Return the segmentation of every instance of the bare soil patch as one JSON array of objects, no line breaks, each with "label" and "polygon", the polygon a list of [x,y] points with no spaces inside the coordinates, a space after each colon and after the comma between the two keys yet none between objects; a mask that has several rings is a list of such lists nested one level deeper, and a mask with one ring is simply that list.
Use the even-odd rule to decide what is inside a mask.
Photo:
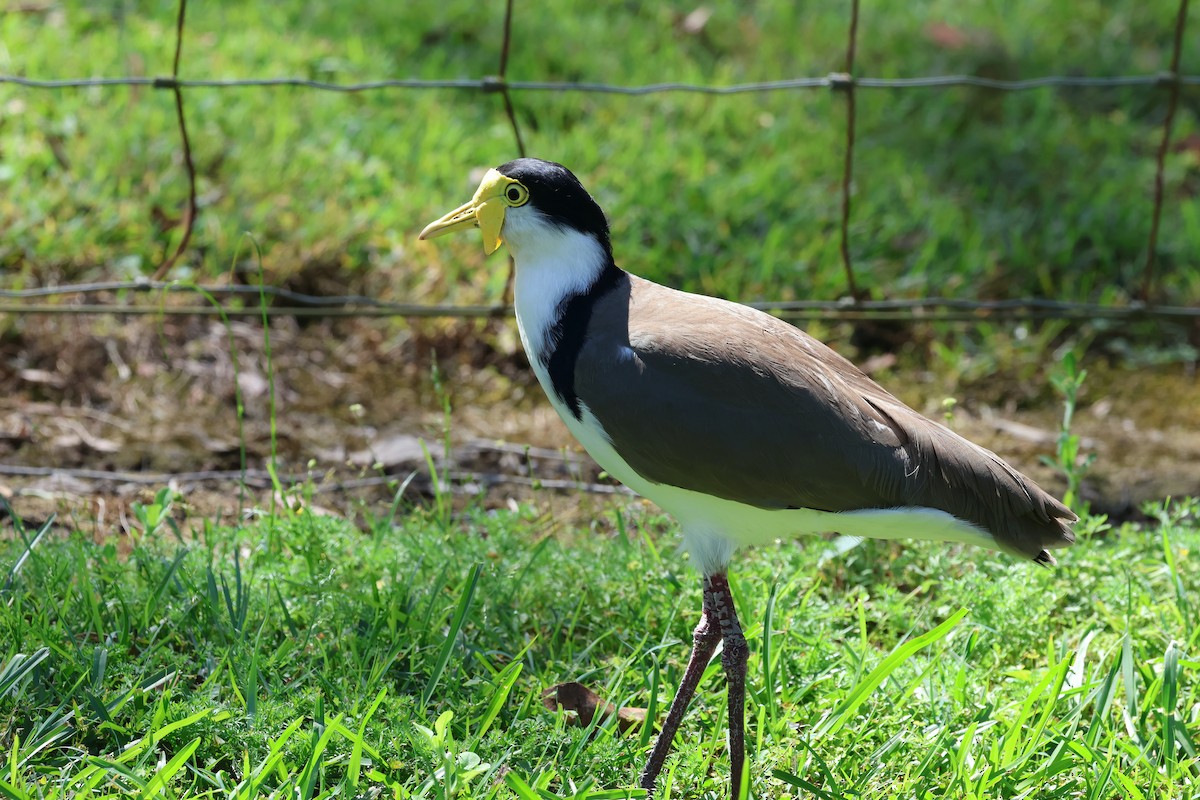
[{"label": "bare soil patch", "polygon": [[[338,514],[387,513],[399,484],[412,475],[405,496],[416,499],[432,490],[425,449],[456,491],[501,506],[522,498],[553,505],[559,522],[593,515],[605,495],[618,492],[576,444],[548,405],[529,370],[510,320],[409,322],[372,320],[272,321],[268,340],[258,322],[236,321],[227,326],[210,319],[37,315],[3,321],[0,349],[0,490],[18,516],[33,524],[56,513],[61,525],[104,535],[130,526],[130,503],[144,502],[168,482],[182,494],[187,518],[233,520],[241,513],[277,502],[306,502]],[[1075,426],[1097,459],[1084,491],[1093,508],[1124,519],[1144,501],[1200,492],[1200,394],[1195,376],[1180,366],[1132,373],[1094,363]],[[1052,454],[1061,408],[1044,385],[1021,385],[1001,376],[956,388],[933,373],[896,369],[883,383],[925,414],[940,414],[944,396],[958,398],[951,425],[1056,490],[1062,482],[1040,459]],[[290,496],[277,497],[266,470],[272,451]],[[443,399],[450,401],[449,428],[444,427]],[[866,360],[867,368],[892,359]]]}]

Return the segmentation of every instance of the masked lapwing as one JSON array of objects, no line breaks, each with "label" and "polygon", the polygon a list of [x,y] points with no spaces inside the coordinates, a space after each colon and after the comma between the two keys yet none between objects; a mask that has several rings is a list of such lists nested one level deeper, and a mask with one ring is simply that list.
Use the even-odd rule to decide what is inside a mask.
[{"label": "masked lapwing", "polygon": [[571,172],[559,164],[524,157],[488,171],[471,200],[423,229],[422,240],[478,226],[488,255],[506,243],[515,263],[515,308],[520,337],[539,382],[564,423],[604,470],[675,517],[681,525],[684,547],[702,575],[703,607],[689,663],[639,782],[651,793],[690,699],[719,642],[727,681],[732,796],[737,797],[744,761],[744,704],[747,649],[727,581],[727,567],[738,548],[796,535],[834,532],[854,537],[927,539],[975,544],[1045,564],[1055,562],[1049,551],[1073,543],[1073,512],[997,456],[912,410],[827,346],[781,320],[743,305],[666,288],[626,272],[615,264],[605,213]]}]

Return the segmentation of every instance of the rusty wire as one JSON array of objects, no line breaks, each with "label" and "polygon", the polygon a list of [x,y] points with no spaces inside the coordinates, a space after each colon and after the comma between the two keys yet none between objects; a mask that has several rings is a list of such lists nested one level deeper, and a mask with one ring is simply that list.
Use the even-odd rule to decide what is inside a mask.
[{"label": "rusty wire", "polygon": [[845,64],[846,130],[842,184],[841,219],[840,223],[841,231],[840,251],[846,277],[849,297],[856,302],[862,299],[856,283],[850,251],[849,234],[851,212],[853,171],[856,119],[856,87],[853,79],[855,62],[859,16],[859,0],[852,0]]},{"label": "rusty wire", "polygon": [[[522,158],[526,156],[526,150],[507,82],[507,68],[511,43],[513,8],[514,0],[506,0],[503,34],[499,63],[498,78],[501,88],[504,107],[514,135],[517,151]],[[512,305],[515,276],[515,262],[510,253],[508,259],[508,269],[500,302],[505,306]]]},{"label": "rusty wire", "polygon": [[188,192],[183,222],[184,227],[181,239],[172,253],[162,262],[153,275],[153,280],[160,280],[166,276],[174,265],[186,250],[193,234],[197,205],[196,172],[187,128],[182,89],[178,81],[186,16],[187,0],[179,0],[176,23],[176,35],[172,71],[173,84],[171,90],[173,94],[178,128],[180,134],[182,156],[187,178]]},{"label": "rusty wire", "polygon": [[[398,474],[376,475],[366,477],[316,480],[311,473],[276,474],[264,469],[190,471],[174,473],[63,467],[49,467],[0,464],[0,475],[31,478],[50,478],[65,477],[83,481],[94,481],[151,486],[221,484],[235,483],[250,488],[271,489],[280,484],[290,486],[309,485],[314,494],[327,494],[382,486],[393,487],[404,483],[404,477]],[[511,485],[552,490],[610,495],[616,494],[633,496],[633,491],[622,485],[595,483],[581,480],[542,478],[510,473],[463,470],[446,470],[439,473],[442,480],[449,482],[442,488],[459,493],[473,493],[480,488],[501,485]]]},{"label": "rusty wire", "polygon": [[526,151],[507,82],[507,68],[511,43],[513,7],[514,0],[506,0],[506,4],[499,65],[498,78],[506,114],[508,118],[515,138],[518,154],[522,157],[526,157]]},{"label": "rusty wire", "polygon": [[[386,79],[361,82],[339,83],[294,77],[203,79],[177,79],[167,76],[138,76],[53,79],[37,79],[11,75],[0,75],[0,84],[10,84],[33,89],[53,90],[82,88],[145,87],[160,89],[214,89],[295,88],[345,93],[391,90],[463,90],[490,93],[502,90],[496,76],[466,79]],[[934,89],[969,87],[1014,92],[1054,88],[1092,88],[1109,89],[1169,85],[1176,82],[1185,86],[1200,86],[1200,74],[1173,75],[1157,72],[1147,74],[1112,76],[1085,76],[1051,75],[1028,79],[1005,80],[969,75],[949,75],[902,78],[857,77],[852,81],[857,88],[887,90]],[[604,94],[636,96],[676,93],[728,95],[809,89],[841,88],[847,79],[843,72],[834,72],[829,75],[721,85],[670,82],[636,85],[563,81],[506,81],[504,86],[513,91]]]},{"label": "rusty wire", "polygon": [[1180,0],[1176,22],[1170,71],[1171,80],[1168,84],[1168,101],[1159,148],[1157,152],[1151,224],[1140,296],[1143,302],[1150,302],[1157,257],[1157,246],[1163,203],[1165,162],[1170,143],[1171,134],[1181,88],[1179,77],[1183,39],[1188,9],[1188,0]]},{"label": "rusty wire", "polygon": [[[361,295],[311,295],[271,286],[227,285],[199,286],[183,282],[111,281],[16,290],[0,290],[0,313],[83,315],[104,314],[131,315],[259,317],[266,316],[331,317],[481,318],[513,315],[512,305],[462,305],[392,302]],[[790,319],[876,319],[926,321],[980,321],[1051,319],[1083,320],[1110,319],[1122,320],[1200,318],[1200,307],[1140,304],[1120,306],[1042,299],[980,300],[930,297],[917,299],[857,300],[758,301],[747,305]],[[151,293],[184,295],[195,294],[211,298],[232,298],[234,302],[198,305],[168,305],[157,299],[149,303],[94,301],[44,302],[51,299]]]}]

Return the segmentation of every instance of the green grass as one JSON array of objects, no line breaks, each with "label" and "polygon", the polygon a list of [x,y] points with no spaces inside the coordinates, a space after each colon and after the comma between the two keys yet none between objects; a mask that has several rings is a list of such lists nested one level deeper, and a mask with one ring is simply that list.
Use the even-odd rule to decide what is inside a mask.
[{"label": "green grass", "polygon": [[[967,89],[860,92],[852,242],[861,284],[887,296],[1049,296],[1117,302],[1138,289],[1149,229],[1153,165],[1166,104],[1163,89],[1043,90],[1003,95]],[[261,244],[269,282],[326,292],[366,291],[393,298],[469,302],[497,298],[505,276],[501,260],[485,265],[477,242],[418,244],[414,234],[474,190],[469,171],[513,158],[515,145],[498,97],[460,91],[387,91],[350,95],[286,89],[195,89],[185,93],[202,205],[192,249],[175,275],[209,278],[229,268],[247,231]],[[530,151],[573,166],[611,214],[619,261],[647,278],[743,299],[844,296],[846,289],[836,240],[845,117],[842,99],[818,90],[714,98],[675,94],[640,98],[524,92],[514,98]],[[139,88],[44,91],[0,85],[0,218],[7,220],[0,261],[8,285],[146,274],[173,248],[186,192],[170,93]],[[722,84],[824,74],[842,69],[849,3],[715,3],[704,31],[688,34],[680,24],[682,6],[557,1],[516,3],[509,75],[514,79],[642,84],[667,80]],[[392,77],[457,78],[491,75],[498,64],[503,2],[291,2],[190,4],[181,73],[187,78],[295,76],[340,82]],[[882,77],[961,73],[1007,78],[1155,73],[1169,66],[1176,0],[1088,0],[1069,4],[930,1],[881,7],[863,4],[858,73]],[[175,0],[73,1],[40,13],[9,13],[0,18],[0,54],[0,72],[40,78],[169,74],[174,43]],[[1193,145],[1169,152],[1160,254],[1161,296],[1182,304],[1200,299],[1200,160]],[[1197,136],[1200,89],[1185,89],[1176,121],[1175,142]],[[1187,35],[1182,62],[1193,73],[1200,64],[1200,37]],[[966,38],[962,48],[934,42],[939,24]]]},{"label": "green grass", "polygon": [[[514,512],[471,509],[450,516],[417,508],[360,529],[343,520],[302,513],[235,527],[204,523],[187,539],[167,525],[100,542],[81,530],[64,535],[25,530],[0,550],[0,794],[12,798],[140,793],[168,797],[625,797],[636,780],[649,737],[572,727],[540,705],[540,691],[557,682],[579,679],[613,701],[664,710],[681,671],[700,604],[697,578],[674,552],[671,525],[632,510],[599,513],[589,530],[563,527],[527,508]],[[1161,509],[1159,524],[1100,532],[1102,520],[1085,520],[1080,543],[1048,571],[990,553],[940,545],[868,544],[825,558],[827,543],[813,538],[747,553],[737,560],[732,584],[751,645],[748,718],[754,792],[760,797],[877,798],[1186,798],[1199,774],[1197,572],[1186,566],[1200,548],[1195,502]],[[671,797],[722,797],[727,767],[720,660],[712,663],[665,774]]]}]

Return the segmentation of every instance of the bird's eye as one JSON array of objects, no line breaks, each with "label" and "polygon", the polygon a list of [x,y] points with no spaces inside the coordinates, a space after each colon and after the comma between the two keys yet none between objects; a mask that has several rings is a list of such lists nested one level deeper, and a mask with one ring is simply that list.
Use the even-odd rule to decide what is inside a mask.
[{"label": "bird's eye", "polygon": [[509,204],[514,207],[522,205],[528,201],[529,194],[527,189],[522,185],[514,183],[509,185],[505,192],[505,196]]}]

